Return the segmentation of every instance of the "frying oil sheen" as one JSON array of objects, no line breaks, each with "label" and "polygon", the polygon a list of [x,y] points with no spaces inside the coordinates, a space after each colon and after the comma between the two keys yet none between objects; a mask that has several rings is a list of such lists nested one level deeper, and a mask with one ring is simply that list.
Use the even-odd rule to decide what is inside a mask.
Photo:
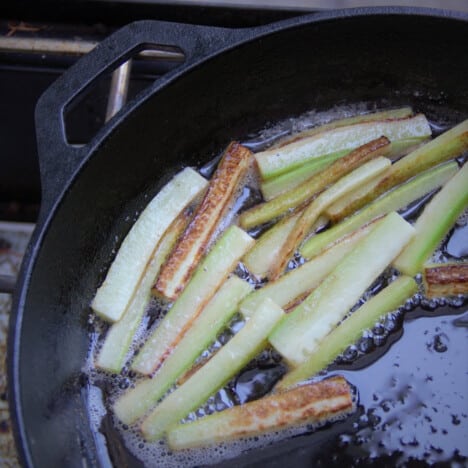
[{"label": "frying oil sheen", "polygon": [[[205,448],[172,452],[163,441],[148,443],[144,441],[136,428],[124,426],[113,418],[111,408],[113,402],[139,379],[126,366],[120,375],[109,375],[94,368],[93,362],[102,342],[102,325],[95,317],[88,362],[85,371],[89,377],[89,422],[95,431],[102,466],[108,466],[124,455],[131,466],[172,467],[208,465],[239,457],[234,466],[251,463],[256,449],[273,444],[292,463],[311,462],[323,466],[358,466],[387,462],[394,466],[404,466],[413,459],[428,464],[449,461],[462,464],[468,460],[468,397],[467,337],[468,315],[467,300],[462,298],[428,300],[417,294],[398,310],[390,314],[365,333],[357,343],[349,348],[326,370],[311,380],[341,373],[356,389],[357,412],[339,423],[320,426],[308,425]],[[190,420],[260,397],[268,392],[287,370],[273,350],[266,350],[201,408],[186,418]],[[256,152],[265,149],[283,136],[333,120],[374,110],[371,106],[362,103],[354,106],[338,106],[326,112],[309,112],[300,117],[286,120],[248,137],[244,144]],[[467,256],[468,218],[465,212],[440,249],[433,256],[434,261],[452,261]],[[227,211],[225,224],[234,220],[237,212],[259,201],[258,180],[250,170],[234,204]],[[152,301],[128,358],[136,351],[166,312],[164,303]],[[243,325],[239,315],[201,358],[205,358],[229,339]],[[415,219],[431,195],[400,212],[408,220]],[[369,288],[369,294],[375,294],[393,278],[394,272],[389,270]],[[216,160],[199,171],[208,177],[215,168]],[[240,265],[237,275],[254,282],[253,278]],[[434,134],[442,130],[433,123]],[[291,442],[297,450],[291,451]]]}]

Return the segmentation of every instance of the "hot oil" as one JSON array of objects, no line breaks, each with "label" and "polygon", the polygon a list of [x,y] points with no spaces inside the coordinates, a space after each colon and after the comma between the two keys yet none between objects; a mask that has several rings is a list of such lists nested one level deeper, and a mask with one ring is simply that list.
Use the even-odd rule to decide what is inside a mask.
[{"label": "hot oil", "polygon": [[[341,373],[356,389],[357,411],[340,425],[303,426],[262,436],[219,444],[213,447],[172,453],[163,441],[148,443],[143,440],[136,427],[128,427],[113,419],[111,407],[114,401],[139,379],[127,366],[119,375],[109,375],[94,368],[93,361],[99,350],[105,326],[94,318],[89,362],[85,370],[89,377],[89,413],[91,425],[95,428],[102,466],[119,465],[123,456],[130,466],[166,467],[197,466],[220,463],[249,451],[274,444],[285,457],[290,451],[288,443],[283,447],[279,441],[285,439],[293,440],[298,453],[310,451],[307,460],[319,466],[359,466],[391,461],[392,466],[404,465],[415,460],[429,464],[448,461],[466,462],[468,455],[468,407],[467,330],[468,318],[467,301],[461,298],[428,300],[418,294],[397,311],[389,315],[365,333],[357,343],[346,350],[329,368],[314,379]],[[186,418],[191,420],[261,397],[269,392],[286,370],[279,355],[272,350],[266,350],[251,363],[201,408]],[[284,136],[322,123],[375,109],[365,104],[353,106],[339,106],[327,112],[310,112],[297,119],[289,119],[250,137],[243,143],[254,151],[263,150]],[[440,250],[434,254],[433,261],[453,261],[467,256],[467,214],[460,218]],[[253,171],[249,171],[234,204],[225,215],[228,222],[235,222],[238,212],[259,201],[258,181]],[[152,301],[127,360],[136,352],[166,312],[167,304]],[[243,321],[237,316],[227,329],[200,359],[208,357],[242,327]],[[410,221],[416,218],[433,193],[400,212]],[[368,294],[375,294],[393,279],[394,272],[389,270],[373,284]],[[235,273],[259,287],[260,283],[240,264]],[[199,170],[207,177],[214,171],[218,158]],[[447,125],[431,123],[434,133],[440,133]],[[317,443],[320,449],[313,449],[314,441],[328,440],[327,444]],[[291,266],[296,266],[304,260],[297,257]],[[261,231],[250,233],[257,237]],[[251,459],[240,459],[249,464]]]}]

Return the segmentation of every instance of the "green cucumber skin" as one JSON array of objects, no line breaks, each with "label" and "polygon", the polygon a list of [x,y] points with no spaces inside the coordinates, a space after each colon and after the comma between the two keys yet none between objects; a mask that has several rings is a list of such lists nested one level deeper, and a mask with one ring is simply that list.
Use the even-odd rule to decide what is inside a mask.
[{"label": "green cucumber skin", "polygon": [[426,171],[407,182],[397,187],[393,190],[383,195],[357,213],[331,227],[325,231],[314,236],[304,243],[299,252],[306,258],[311,258],[320,253],[323,249],[343,236],[371,221],[377,217],[402,208],[433,190],[439,187],[449,180],[458,171],[458,166],[456,162],[448,162]]},{"label": "green cucumber skin", "polygon": [[96,366],[109,372],[117,373],[121,372],[134,335],[140,323],[151,297],[151,288],[158,273],[163,263],[167,257],[176,241],[181,229],[174,229],[166,232],[163,237],[148,267],[143,276],[127,309],[121,319],[110,327],[96,361]]},{"label": "green cucumber skin", "polygon": [[345,217],[359,209],[373,200],[380,195],[399,184],[428,169],[458,156],[468,149],[468,119],[461,123],[415,150],[395,163],[387,176],[375,187],[368,193],[355,200],[349,205],[339,214],[339,218]]},{"label": "green cucumber skin", "polygon": [[[284,174],[267,180],[261,183],[261,189],[264,199],[268,201],[283,193],[296,187],[305,180],[309,178],[313,175],[325,169],[337,159],[344,156],[351,151],[346,150],[322,157],[320,157]],[[427,141],[427,137],[414,138],[392,141],[390,145],[391,148],[387,157],[393,160],[405,155],[423,142]]]},{"label": "green cucumber skin", "polygon": [[114,414],[125,424],[132,424],[145,415],[170,388],[179,376],[186,372],[201,353],[214,341],[221,330],[233,316],[238,309],[239,302],[252,290],[253,286],[237,277],[232,275],[218,291],[174,350],[172,354],[167,358],[153,378],[142,381],[122,396],[114,405]]},{"label": "green cucumber skin", "polygon": [[312,210],[322,212],[327,207],[341,197],[344,196],[359,186],[368,182],[378,176],[387,171],[391,164],[390,160],[384,157],[378,157],[363,164],[349,173],[345,175],[323,192],[312,202],[310,206],[316,205],[318,207]]},{"label": "green cucumber skin", "polygon": [[210,360],[177,389],[166,397],[150,414],[143,422],[141,429],[146,440],[157,440],[168,430],[191,412],[199,407],[213,394],[221,388],[243,367],[265,347],[267,336],[278,322],[284,317],[284,311],[270,299],[266,299],[254,315],[233,338],[215,353]]},{"label": "green cucumber skin", "polygon": [[284,193],[273,199],[262,204],[258,205],[251,210],[244,211],[239,218],[241,227],[245,229],[250,229],[282,216],[289,211],[291,211],[312,197],[318,192],[324,188],[324,183],[320,177],[320,173],[303,182],[292,190]]},{"label": "green cucumber skin", "polygon": [[468,164],[466,164],[443,187],[426,206],[423,212],[415,223],[416,234],[414,238],[395,261],[393,266],[403,273],[409,275],[414,275],[422,272],[423,264],[430,256],[434,251],[454,224],[459,215],[465,210],[468,205]]},{"label": "green cucumber skin", "polygon": [[271,228],[265,232],[259,237],[254,245],[243,258],[242,261],[249,271],[258,278],[262,278],[267,276],[272,260],[279,251],[285,240],[293,228],[296,221],[299,215],[297,214],[290,217],[282,219]]},{"label": "green cucumber skin", "polygon": [[317,222],[322,223],[319,219],[321,213],[338,198],[344,196],[358,186],[388,170],[391,163],[386,157],[378,157],[363,164],[339,179],[327,189],[317,196],[306,209],[299,213],[279,222],[269,230],[265,232],[244,258],[244,262],[249,270],[257,276],[267,276],[269,271],[278,268],[278,262],[286,264],[292,254],[292,248],[302,242],[302,236],[296,239],[295,244],[289,246],[290,252],[286,252],[286,242],[292,240],[292,236],[296,235],[297,231],[302,231],[304,236],[313,229]]},{"label": "green cucumber skin", "polygon": [[316,347],[318,342],[338,323],[370,285],[394,259],[414,234],[414,228],[394,212],[389,214],[370,231],[324,280],[298,307],[288,314],[287,318],[278,325],[269,337],[269,341],[288,363],[296,366],[303,362]]},{"label": "green cucumber skin", "polygon": [[313,353],[309,355],[306,361],[286,374],[275,387],[275,391],[283,391],[313,376],[327,366],[350,345],[356,342],[366,329],[371,328],[381,317],[403,305],[406,300],[416,293],[418,288],[414,278],[403,276],[398,278],[368,301],[323,338]]},{"label": "green cucumber skin", "polygon": [[212,249],[203,260],[196,270],[192,278],[159,325],[148,339],[132,365],[132,369],[143,374],[151,374],[171,349],[178,337],[196,317],[206,302],[211,298],[227,276],[234,268],[238,261],[253,244],[254,240],[246,233],[236,226],[232,224],[215,244]]},{"label": "green cucumber skin", "polygon": [[[164,232],[185,207],[207,186],[208,182],[193,169],[187,168],[178,174],[154,197],[141,214],[123,241],[116,256],[109,269],[103,283],[99,288],[92,302],[91,306],[96,313],[104,319],[113,322],[120,319],[128,305],[150,258]],[[126,276],[123,282],[121,276]]]},{"label": "green cucumber skin", "polygon": [[303,203],[311,201],[324,189],[352,171],[365,162],[380,156],[387,154],[390,149],[390,141],[385,137],[380,137],[357,148],[342,158],[338,159],[325,170],[311,177],[293,189],[280,195],[272,200],[257,205],[241,213],[239,219],[240,225],[245,229],[249,229],[285,215],[289,211],[300,208]]},{"label": "green cucumber skin", "polygon": [[[391,140],[426,136],[432,134],[426,118],[422,114],[406,119],[383,121],[365,122],[333,129],[324,132],[304,139],[297,143],[293,143],[284,147],[255,154],[262,178],[266,180],[296,168],[308,161],[320,156],[346,150],[351,150],[383,135],[387,136]],[[299,147],[298,154],[287,156],[291,148]]]},{"label": "green cucumber skin", "polygon": [[322,253],[318,256],[282,276],[277,280],[269,283],[248,295],[240,304],[240,311],[245,318],[251,317],[255,312],[262,300],[269,297],[280,306],[284,307],[293,301],[317,287],[320,283],[354,247],[357,243],[361,239],[368,234],[373,226],[369,224],[348,236]]},{"label": "green cucumber skin", "polygon": [[283,193],[296,187],[317,173],[327,168],[333,162],[349,153],[351,151],[345,150],[316,158],[316,160],[310,161],[295,169],[265,181],[261,183],[261,188],[262,194],[265,200],[268,201]]},{"label": "green cucumber skin", "polygon": [[406,106],[406,107],[387,110],[367,113],[330,121],[330,122],[324,124],[283,138],[273,145],[271,149],[280,147],[302,138],[308,137],[341,127],[367,122],[389,120],[394,120],[408,118],[414,115],[411,107]]},{"label": "green cucumber skin", "polygon": [[[356,200],[359,200],[370,193],[374,193],[374,189],[388,176],[388,173],[382,175],[363,185],[345,197],[341,198],[331,206],[327,208],[326,213],[332,223],[336,223],[342,219],[347,215],[353,212],[350,208]],[[413,148],[418,145],[414,142],[410,143],[405,140],[405,145],[400,146],[396,144],[402,142],[395,142],[391,143],[392,151],[391,149],[391,154],[387,155],[388,158],[393,160],[397,156],[403,156],[408,153],[402,149],[406,150],[409,146]]]},{"label": "green cucumber skin", "polygon": [[329,206],[335,201],[359,186],[373,179],[384,172],[387,172],[391,164],[390,160],[384,157],[378,157],[361,165],[341,178],[320,194],[306,207],[297,221],[277,256],[271,271],[271,277],[274,278],[281,276],[284,272],[290,259],[306,237],[321,214]]}]

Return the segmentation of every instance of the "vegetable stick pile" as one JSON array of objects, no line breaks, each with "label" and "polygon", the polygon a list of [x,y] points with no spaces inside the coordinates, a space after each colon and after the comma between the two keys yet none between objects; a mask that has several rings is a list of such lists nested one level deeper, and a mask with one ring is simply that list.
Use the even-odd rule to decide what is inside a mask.
[{"label": "vegetable stick pile", "polygon": [[[117,399],[112,410],[122,423],[139,425],[145,440],[165,438],[172,449],[195,447],[346,415],[356,408],[351,387],[341,376],[309,382],[382,317],[400,307],[418,291],[417,275],[423,275],[423,287],[427,297],[468,293],[467,262],[442,265],[426,264],[468,204],[468,165],[455,161],[468,150],[468,119],[434,139],[425,116],[404,108],[344,118],[280,140],[267,150],[254,154],[238,142],[232,142],[226,149],[212,178],[208,181],[188,167],[173,178],[146,207],[124,241],[92,303],[93,311],[111,324],[95,361],[96,367],[117,374],[128,362],[132,370],[146,377]],[[188,423],[183,420],[200,407],[267,347],[274,347],[289,368],[270,395]],[[168,305],[166,313],[134,357],[129,350],[153,294]],[[223,218],[232,209],[249,170],[257,173],[264,201],[237,214],[228,227]],[[201,366],[195,364],[237,313],[246,321],[242,328]],[[437,190],[413,225],[401,217],[396,211]],[[361,300],[374,281],[391,267],[395,270],[391,283],[366,301]],[[259,281],[255,287],[235,274],[240,263]],[[248,230],[262,228],[256,239]],[[302,257],[299,267],[293,260]]]}]

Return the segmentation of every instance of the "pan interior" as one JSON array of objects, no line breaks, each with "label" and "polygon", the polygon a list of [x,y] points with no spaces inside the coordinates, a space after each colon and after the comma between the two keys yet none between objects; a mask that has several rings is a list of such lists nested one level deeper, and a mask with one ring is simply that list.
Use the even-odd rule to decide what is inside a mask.
[{"label": "pan interior", "polygon": [[[468,117],[468,67],[465,50],[467,23],[443,17],[366,15],[336,19],[302,25],[261,38],[214,57],[170,84],[159,92],[140,99],[141,103],[115,130],[105,137],[73,181],[53,216],[53,221],[42,227],[41,242],[34,246],[30,256],[28,289],[22,292],[19,302],[23,315],[18,347],[18,379],[20,418],[25,429],[25,449],[36,466],[81,466],[84,459],[90,465],[103,463],[106,442],[113,457],[126,460],[129,466],[139,464],[112,435],[112,424],[106,430],[111,434],[105,443],[103,435],[90,430],[88,410],[88,380],[82,369],[89,351],[91,332],[89,304],[119,245],[137,215],[153,195],[181,168],[188,165],[198,167],[210,160],[232,139],[244,140],[268,127],[309,110],[323,111],[338,105],[365,106],[370,109],[412,105],[415,111],[425,113],[436,129],[444,129]],[[258,456],[258,463],[284,460],[294,456],[310,459],[321,442],[334,445],[337,431],[335,427],[312,436],[310,448],[294,439]]]}]

